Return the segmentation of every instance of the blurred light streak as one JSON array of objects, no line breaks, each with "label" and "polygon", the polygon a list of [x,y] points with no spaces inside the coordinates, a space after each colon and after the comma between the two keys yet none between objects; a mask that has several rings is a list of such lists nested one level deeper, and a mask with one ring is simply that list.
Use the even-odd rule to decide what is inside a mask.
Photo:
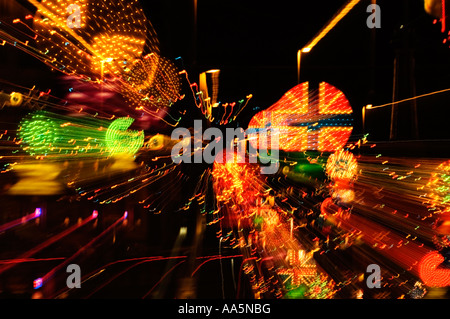
[{"label": "blurred light streak", "polygon": [[[98,286],[85,297],[85,299],[89,299],[93,295],[108,285],[113,281],[127,272],[132,269],[142,264],[149,262],[156,261],[160,261],[170,259],[175,259],[186,258],[183,256],[177,256],[173,257],[166,257],[168,258],[160,257],[151,257],[141,258],[145,260],[142,260],[132,265],[127,267],[123,270],[119,272],[109,279],[104,281],[101,285]],[[102,269],[104,269],[108,266],[110,266],[114,263],[112,263],[108,265],[103,267]],[[86,277],[90,278],[92,276],[90,275]],[[185,260],[184,259],[181,263],[185,262]],[[91,274],[95,273],[96,272],[91,272]],[[129,260],[123,260],[126,261],[131,261]]]},{"label": "blurred light streak", "polygon": [[184,261],[181,261],[169,269],[160,279],[142,298],[143,299],[144,299],[149,295],[150,295],[153,290],[163,281],[165,277],[169,274],[176,268],[183,263],[187,261],[186,260],[182,260]]},{"label": "blurred light streak", "polygon": [[22,217],[15,220],[13,220],[2,225],[0,225],[0,233],[1,233],[14,227],[25,224],[27,222],[40,217],[41,213],[41,209],[40,208],[36,208],[35,212],[26,215]]},{"label": "blurred light streak", "polygon": [[[252,289],[256,299],[267,293],[274,297],[279,298],[283,296],[283,291],[297,288],[300,284],[313,285],[315,276],[328,278],[316,265],[312,258],[313,251],[306,253],[299,239],[291,235],[291,214],[281,209],[275,201],[275,196],[270,193],[271,188],[251,165],[230,161],[222,163],[215,162],[213,168],[213,185],[219,210],[225,218],[220,218],[220,230],[218,237],[222,234],[222,227],[228,229],[234,235],[232,238],[227,236],[221,237],[221,241],[228,241],[230,246],[241,250],[243,259],[251,261],[256,256],[255,262],[246,264],[245,273],[250,278]],[[335,294],[334,281],[329,281],[330,291],[319,296],[330,298]],[[263,266],[262,261],[267,261]]]},{"label": "blurred light streak", "polygon": [[[217,102],[212,105],[209,97],[203,96],[203,92],[197,83],[193,83],[189,80],[189,76],[186,70],[182,70],[179,74],[184,74],[192,94],[194,98],[194,102],[197,108],[201,111],[203,116],[210,122],[213,122],[216,118],[217,114],[213,114],[213,110],[219,110],[220,105],[223,109],[223,113],[222,117],[220,121],[216,120],[215,123],[221,125],[225,125],[229,123],[233,122],[240,113],[248,104],[248,103],[253,96],[252,94],[247,95],[244,99],[239,100],[236,104],[236,102],[227,103]],[[232,106],[230,112],[227,112],[226,109],[228,105]],[[227,117],[225,120],[225,115]]]},{"label": "blurred light streak", "polygon": [[[365,242],[381,253],[389,258],[403,268],[408,270],[415,275],[419,277],[418,265],[418,261],[422,259],[432,248],[427,246],[420,242],[412,241],[406,242],[405,238],[389,228],[354,213],[344,215],[342,210],[329,199],[322,204],[322,211],[327,214],[328,220],[337,226],[359,237]],[[353,211],[359,211],[355,207]]]},{"label": "blurred light streak", "polygon": [[321,30],[311,41],[302,48],[301,52],[305,53],[310,52],[315,45],[324,37],[326,36],[328,32],[332,30],[341,19],[344,18],[353,7],[361,1],[359,0],[351,0],[347,2],[347,3]]},{"label": "blurred light streak", "polygon": [[[431,251],[436,250],[433,246],[438,235],[436,231],[436,224],[448,207],[443,196],[433,196],[437,185],[446,181],[445,162],[441,159],[427,158],[415,158],[387,157],[379,154],[375,156],[361,155],[356,156],[358,163],[358,173],[353,183],[354,195],[352,202],[342,205],[331,198],[327,198],[321,205],[322,216],[337,229],[346,231],[349,244],[354,244],[361,240],[369,245],[371,249],[390,259],[395,264],[417,277],[421,277],[422,260]],[[393,269],[393,274],[384,285],[392,286],[391,280],[399,277]],[[409,280],[409,276],[397,282],[397,287],[404,286]],[[412,289],[412,283],[405,286],[411,287],[401,289]],[[442,177],[439,183],[436,177]]]},{"label": "blurred light streak", "polygon": [[[36,254],[42,250],[55,243],[73,232],[78,229],[82,227],[91,221],[97,218],[94,213],[80,222],[75,224],[58,234],[51,237],[29,250],[25,252],[15,259],[13,260],[28,260],[32,256]],[[18,263],[5,264],[7,265],[0,266],[0,274],[4,273],[7,270],[17,265]]]},{"label": "blurred light streak", "polygon": [[236,299],[239,299],[239,296],[241,284],[241,277],[242,271],[244,268],[244,267],[248,261],[253,261],[257,260],[257,257],[249,257],[244,259],[243,259],[240,266],[239,274],[238,279],[238,283],[236,293]]},{"label": "blurred light streak", "polygon": [[[150,171],[151,172],[138,172],[134,178],[130,179],[128,178],[124,181],[108,184],[99,188],[89,189],[86,185],[82,196],[86,196],[90,200],[98,201],[100,205],[118,202],[136,192],[147,187],[178,169],[176,164],[172,163]],[[151,196],[155,196],[157,194],[152,194],[145,199],[139,202],[142,204],[146,202]],[[125,188],[112,194],[111,192],[120,186]],[[174,185],[167,185],[169,188]],[[98,200],[100,198],[103,200]]]},{"label": "blurred light streak", "polygon": [[54,257],[50,258],[18,258],[10,259],[0,260],[0,264],[16,264],[32,262],[43,262],[48,261],[63,260],[66,258],[64,257]]},{"label": "blurred light streak", "polygon": [[[186,256],[165,257],[161,256],[145,256],[147,257],[142,257],[123,259],[110,262],[85,275],[81,279],[81,284],[105,272],[108,268],[117,264],[129,262],[140,261],[161,261],[171,259],[184,259],[188,257]],[[58,299],[63,296],[69,291],[74,288],[69,288],[65,287],[65,288],[56,293],[51,299]],[[105,283],[101,288],[97,287],[95,292],[107,285]],[[108,281],[108,283],[117,278],[116,277]],[[93,291],[90,295],[94,294]],[[128,267],[127,269],[133,269]]]},{"label": "blurred light streak", "polygon": [[445,89],[432,92],[420,95],[413,97],[408,98],[397,101],[379,105],[373,106],[372,107],[366,109],[372,109],[381,108],[387,106],[395,105],[413,100],[429,96],[446,92],[450,91],[450,88],[446,89]]},{"label": "blurred light streak", "polygon": [[[109,226],[101,233],[92,239],[75,253],[67,259],[62,263],[53,268],[43,276],[35,280],[41,280],[43,286],[49,279],[53,277],[55,273],[67,265],[84,252],[88,248],[94,244],[108,233],[112,231],[112,230],[126,219],[126,215],[125,214],[118,219],[112,224]],[[92,215],[88,218],[93,219]]]},{"label": "blurred light streak", "polygon": [[102,156],[106,157],[108,153],[105,134],[109,126],[109,122],[91,117],[80,118],[65,116],[46,111],[37,111],[30,114],[23,118],[19,126],[18,135],[22,148],[32,156],[51,156],[52,158],[82,156]]},{"label": "blurred light streak", "polygon": [[222,256],[218,255],[220,256],[215,256],[201,257],[201,259],[207,258],[207,260],[203,261],[200,265],[196,267],[194,271],[192,272],[191,277],[194,277],[195,273],[205,264],[208,262],[215,260],[220,260],[224,259],[233,258],[243,257],[243,255],[236,255],[226,256]]},{"label": "blurred light streak", "polygon": [[[141,265],[142,263],[162,261],[185,259],[178,263],[167,272],[163,275],[166,276],[181,263],[185,262],[188,256],[172,256],[168,257],[160,256],[146,256],[148,257],[143,257],[124,259],[113,261],[103,266],[98,268],[91,272],[83,276],[81,281],[82,283],[95,277],[95,275],[101,273],[105,274],[105,270],[110,267],[121,263],[136,262],[132,265],[127,267],[107,280],[102,282],[102,285],[98,286],[85,297],[86,298],[92,297],[95,293],[102,289],[116,279],[130,270],[137,266]],[[225,259],[242,257],[242,255],[225,256],[221,255],[214,255],[210,256],[202,256],[196,257],[196,260],[202,260],[207,259],[199,265],[195,271],[196,272],[207,262],[223,258]],[[57,293],[51,297],[57,299],[72,289],[64,288]],[[153,286],[150,292],[161,282],[163,278],[161,278],[157,284]],[[143,298],[144,298],[150,293],[148,291]],[[251,260],[252,258],[248,259]]]}]

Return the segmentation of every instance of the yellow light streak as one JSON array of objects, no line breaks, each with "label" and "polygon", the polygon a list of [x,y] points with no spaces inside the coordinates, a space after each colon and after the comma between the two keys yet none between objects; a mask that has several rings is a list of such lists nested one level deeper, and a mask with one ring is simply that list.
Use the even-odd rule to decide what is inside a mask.
[{"label": "yellow light streak", "polygon": [[346,16],[353,7],[361,1],[359,0],[350,0],[332,20],[308,43],[301,51],[301,52],[306,53],[310,52],[317,43],[324,37],[325,37],[328,32],[332,30],[341,19]]}]

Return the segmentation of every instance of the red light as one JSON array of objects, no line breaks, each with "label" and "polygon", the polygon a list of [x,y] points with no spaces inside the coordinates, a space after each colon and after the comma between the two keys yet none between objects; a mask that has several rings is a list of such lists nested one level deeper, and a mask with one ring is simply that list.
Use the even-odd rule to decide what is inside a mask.
[{"label": "red light", "polygon": [[450,269],[445,269],[438,266],[444,261],[444,257],[436,251],[432,251],[424,256],[420,262],[419,267],[419,274],[421,278],[425,285],[432,287],[443,287],[450,286]]},{"label": "red light", "polygon": [[42,278],[38,278],[34,280],[33,283],[33,287],[34,289],[38,289],[38,288],[42,287],[43,283],[43,282]]},{"label": "red light", "polygon": [[279,128],[279,146],[281,150],[295,152],[311,150],[327,151],[331,152],[344,147],[352,132],[351,120],[352,109],[345,95],[335,87],[325,82],[320,83],[318,97],[309,92],[309,83],[305,82],[296,86],[284,94],[282,98],[267,109],[256,114],[251,120],[248,127],[250,132],[250,142],[256,149],[259,142],[259,135],[258,130],[266,128]]}]

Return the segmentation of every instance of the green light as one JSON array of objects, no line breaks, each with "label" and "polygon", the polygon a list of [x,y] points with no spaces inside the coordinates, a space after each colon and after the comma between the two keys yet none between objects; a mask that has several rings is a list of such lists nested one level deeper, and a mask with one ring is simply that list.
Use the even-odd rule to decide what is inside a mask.
[{"label": "green light", "polygon": [[53,158],[63,157],[65,159],[69,159],[77,157],[105,157],[116,154],[128,154],[133,155],[144,145],[144,131],[138,131],[128,130],[134,119],[129,117],[119,118],[113,121],[104,120],[87,116],[73,117],[66,116],[44,111],[38,111],[29,114],[23,118],[19,126],[18,133],[18,137],[22,140],[21,147],[32,156],[50,156]]},{"label": "green light", "polygon": [[19,136],[23,141],[24,149],[31,155],[37,155],[42,156],[47,155],[53,146],[57,144],[57,124],[53,121],[40,113],[36,113],[29,119],[24,119],[21,123],[19,131]]},{"label": "green light", "polygon": [[124,118],[119,118],[113,121],[109,126],[106,133],[106,144],[110,153],[113,154],[128,154],[133,155],[143,146],[144,142],[144,132],[140,131],[128,130],[128,129],[134,121],[134,119],[129,117],[122,117]]},{"label": "green light", "polygon": [[284,296],[285,299],[306,299],[305,294],[308,290],[308,288],[305,284],[301,284],[298,288],[295,288],[288,291]]},{"label": "green light", "polygon": [[21,147],[32,156],[50,156],[53,158],[57,157],[88,156],[106,156],[108,155],[105,143],[105,127],[109,126],[109,121],[95,119],[88,117],[81,117],[77,118],[60,115],[45,111],[38,111],[29,114],[23,118],[19,126],[18,136],[22,141]]}]

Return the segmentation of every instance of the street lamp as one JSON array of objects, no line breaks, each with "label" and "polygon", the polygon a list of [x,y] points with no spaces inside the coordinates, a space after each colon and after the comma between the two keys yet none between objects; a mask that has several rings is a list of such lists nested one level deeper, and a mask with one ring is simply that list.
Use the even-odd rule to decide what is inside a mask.
[{"label": "street lamp", "polygon": [[193,47],[193,64],[196,65],[197,63],[197,56],[198,36],[198,0],[194,0],[193,2],[194,8],[194,19],[193,24],[194,22],[193,39],[192,43]]},{"label": "street lamp", "polygon": [[332,30],[339,21],[348,14],[348,13],[354,6],[360,2],[360,0],[349,0],[346,4],[320,31],[307,45],[297,52],[297,82],[300,83],[300,70],[301,54],[310,52],[315,45],[324,37],[325,37],[328,32]]},{"label": "street lamp", "polygon": [[302,53],[306,53],[310,52],[312,48],[308,46],[307,46],[298,51],[297,54],[297,82],[299,85],[300,81],[300,69],[301,59]]},{"label": "street lamp", "polygon": [[367,104],[369,105],[363,106],[362,111],[362,131],[364,135],[365,133],[365,120],[366,110],[367,110],[372,108],[372,104]]}]

